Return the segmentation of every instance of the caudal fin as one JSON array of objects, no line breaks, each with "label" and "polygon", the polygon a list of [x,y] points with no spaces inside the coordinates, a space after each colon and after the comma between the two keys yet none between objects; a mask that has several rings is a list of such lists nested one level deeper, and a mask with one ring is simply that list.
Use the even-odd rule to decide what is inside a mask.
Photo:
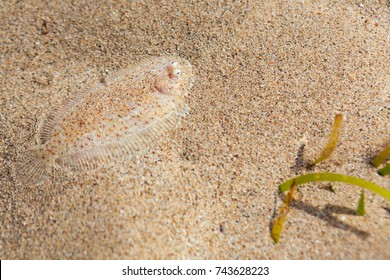
[{"label": "caudal fin", "polygon": [[22,183],[26,185],[32,185],[37,184],[43,181],[47,177],[49,168],[48,162],[49,161],[45,160],[42,148],[36,147],[38,148],[33,148],[26,151],[19,159],[16,166],[17,179]]}]

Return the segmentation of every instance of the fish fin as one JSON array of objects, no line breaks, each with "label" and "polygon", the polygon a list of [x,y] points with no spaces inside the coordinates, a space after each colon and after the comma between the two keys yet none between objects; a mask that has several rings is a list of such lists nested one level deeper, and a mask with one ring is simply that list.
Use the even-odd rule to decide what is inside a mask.
[{"label": "fish fin", "polygon": [[142,152],[147,149],[162,138],[179,123],[180,116],[182,112],[179,113],[175,112],[162,119],[159,120],[138,132],[132,134],[120,140],[106,144],[101,146],[97,146],[88,150],[78,152],[66,157],[56,159],[56,163],[65,168],[72,171],[92,170],[97,168],[103,164],[108,162],[113,158],[122,158],[124,159],[133,156],[138,152]]},{"label": "fish fin", "polygon": [[93,91],[104,85],[99,82],[97,83],[93,83],[86,87],[82,90],[78,92],[73,94],[65,100],[48,114],[38,129],[39,133],[38,132],[39,138],[39,144],[43,145],[47,142],[55,126],[61,123],[71,109],[82,103],[87,96]]},{"label": "fish fin", "polygon": [[19,158],[16,165],[16,169],[17,179],[22,183],[26,185],[34,185],[42,182],[47,176],[50,168],[49,161],[45,158],[43,150],[41,147],[33,147],[22,154]]}]

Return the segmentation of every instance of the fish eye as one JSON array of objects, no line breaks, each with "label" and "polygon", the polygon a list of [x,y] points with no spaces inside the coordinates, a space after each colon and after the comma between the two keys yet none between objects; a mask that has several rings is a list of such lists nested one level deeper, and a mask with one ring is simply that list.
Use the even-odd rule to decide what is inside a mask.
[{"label": "fish eye", "polygon": [[179,64],[176,62],[172,62],[171,65],[168,66],[168,73],[170,78],[177,78],[182,72],[180,68],[179,69]]}]

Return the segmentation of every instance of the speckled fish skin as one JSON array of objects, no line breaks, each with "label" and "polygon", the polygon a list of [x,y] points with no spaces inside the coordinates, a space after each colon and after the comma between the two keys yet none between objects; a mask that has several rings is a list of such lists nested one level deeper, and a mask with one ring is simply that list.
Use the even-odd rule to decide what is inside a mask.
[{"label": "speckled fish skin", "polygon": [[56,164],[71,170],[93,169],[114,157],[128,157],[138,151],[145,149],[162,138],[177,125],[180,119],[188,110],[184,97],[188,94],[193,82],[192,67],[187,60],[172,56],[148,58],[129,68],[118,72],[98,82],[92,83],[83,90],[71,97],[50,114],[45,119],[39,130],[40,145],[30,150],[21,158],[18,169],[20,181],[30,185],[43,181],[51,167]]}]

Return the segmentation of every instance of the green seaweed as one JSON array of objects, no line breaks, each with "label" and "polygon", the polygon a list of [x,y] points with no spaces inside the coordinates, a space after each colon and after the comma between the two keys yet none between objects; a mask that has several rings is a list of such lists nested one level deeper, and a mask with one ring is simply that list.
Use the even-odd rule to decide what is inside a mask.
[{"label": "green seaweed", "polygon": [[389,174],[390,174],[390,164],[387,164],[387,165],[382,168],[383,169],[378,170],[378,172],[381,176],[385,176]]},{"label": "green seaweed", "polygon": [[[279,211],[279,213],[275,220],[271,230],[271,236],[275,243],[278,243],[284,223],[290,210],[290,204],[293,198],[293,196],[298,185],[315,182],[326,181],[330,182],[330,190],[334,192],[333,182],[339,182],[358,186],[362,188],[361,194],[359,199],[358,206],[356,211],[358,215],[365,216],[365,194],[364,190],[366,189],[376,193],[388,200],[390,200],[390,191],[379,186],[369,181],[356,177],[347,175],[325,172],[327,173],[313,173],[301,175],[288,180],[279,185],[279,189],[281,193],[291,190],[286,197],[285,202]],[[332,153],[336,147],[339,139],[342,126],[343,118],[341,114],[336,115],[332,131],[327,144],[317,159],[312,163],[307,166],[310,167],[327,159]],[[390,145],[380,152],[371,162],[375,167],[379,167],[390,155]],[[378,171],[378,173],[383,176],[390,174],[390,164],[388,164]]]},{"label": "green seaweed", "polygon": [[330,191],[333,193],[337,192],[335,190],[334,185],[331,181],[329,184],[328,190],[329,188],[329,192]]},{"label": "green seaweed", "polygon": [[389,145],[378,154],[371,162],[372,165],[378,168],[380,164],[382,164],[386,159],[386,158],[390,156],[390,145]]},{"label": "green seaweed", "polygon": [[290,191],[287,196],[284,204],[280,210],[278,215],[275,219],[271,232],[271,236],[275,243],[278,243],[285,220],[289,211],[289,206],[296,188],[299,185],[307,183],[318,182],[322,181],[335,182],[340,182],[355,185],[363,188],[360,197],[358,204],[357,210],[357,214],[363,216],[365,213],[365,196],[364,189],[372,191],[380,195],[386,199],[390,201],[390,191],[383,188],[373,183],[357,177],[347,175],[331,173],[312,173],[295,177],[286,181],[278,186],[281,193],[291,190]]},{"label": "green seaweed", "polygon": [[280,208],[278,216],[276,217],[272,227],[271,234],[271,236],[275,243],[278,243],[284,223],[290,210],[290,204],[294,196],[296,188],[297,185],[293,181],[293,185],[291,187],[290,191],[287,195],[285,199],[285,201],[282,207]]},{"label": "green seaweed", "polygon": [[365,215],[365,204],[364,199],[365,201],[365,195],[364,190],[362,190],[359,200],[357,209],[356,211],[358,215],[363,216]]},{"label": "green seaweed", "polygon": [[332,173],[312,173],[303,175],[290,179],[279,185],[279,189],[282,193],[290,189],[293,183],[293,182],[297,185],[314,182],[324,181],[333,182],[340,182],[359,186],[360,187],[374,192],[389,200],[390,200],[390,191],[383,188],[373,183],[357,177],[347,175]]},{"label": "green seaweed", "polygon": [[332,153],[335,149],[339,140],[342,127],[343,119],[343,115],[339,114],[338,113],[335,117],[335,118],[332,131],[326,146],[325,147],[322,151],[319,157],[313,162],[309,165],[311,166],[315,165],[327,159]]}]

